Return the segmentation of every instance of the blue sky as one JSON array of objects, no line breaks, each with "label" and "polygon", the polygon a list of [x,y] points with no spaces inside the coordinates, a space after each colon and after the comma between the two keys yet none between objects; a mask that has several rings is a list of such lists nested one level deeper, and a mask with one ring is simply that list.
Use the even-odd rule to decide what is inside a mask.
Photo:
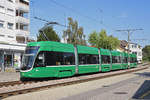
[{"label": "blue sky", "polygon": [[[140,31],[136,31],[131,34],[131,41],[137,43],[138,43],[143,46],[150,44],[150,27],[150,0],[31,0],[30,9],[30,16],[31,24],[30,26],[31,36],[35,38],[38,33],[38,31],[45,23],[46,22],[39,21],[33,18],[34,17],[40,17],[47,20],[52,21],[56,21],[60,23],[61,24],[67,24],[67,17],[72,17],[73,19],[78,21],[79,26],[82,26],[84,29],[84,33],[86,36],[87,40],[89,35],[92,31],[96,31],[95,30],[99,32],[102,28],[106,30],[108,35],[112,35],[116,37],[121,40],[127,40],[127,33],[121,32],[116,32],[116,30],[121,29],[136,29],[141,28],[145,30]],[[54,28],[58,35],[61,37],[63,33],[62,31],[66,29],[65,27],[58,26],[54,26]],[[144,41],[140,40],[134,40],[137,39],[148,39]]]}]

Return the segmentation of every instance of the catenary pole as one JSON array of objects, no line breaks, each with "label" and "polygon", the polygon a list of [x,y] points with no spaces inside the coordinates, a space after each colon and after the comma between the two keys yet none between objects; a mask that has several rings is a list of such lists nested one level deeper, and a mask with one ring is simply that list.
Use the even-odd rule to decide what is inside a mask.
[{"label": "catenary pole", "polygon": [[142,29],[124,29],[122,30],[115,30],[118,32],[127,32],[128,36],[128,65],[129,67],[130,59],[129,55],[130,51],[130,36],[132,32],[139,30],[144,30]]}]

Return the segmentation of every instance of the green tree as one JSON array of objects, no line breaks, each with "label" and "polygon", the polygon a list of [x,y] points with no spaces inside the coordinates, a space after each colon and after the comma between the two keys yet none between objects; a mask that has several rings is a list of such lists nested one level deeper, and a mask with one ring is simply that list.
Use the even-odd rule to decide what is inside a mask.
[{"label": "green tree", "polygon": [[75,64],[76,64],[75,71],[77,74],[78,70],[78,55],[77,48],[77,44],[82,45],[86,45],[85,36],[83,33],[83,27],[79,27],[78,24],[78,22],[77,21],[73,21],[73,20],[70,16],[68,19],[68,26],[66,30],[64,30],[63,35],[64,41],[67,41],[67,43],[70,43],[74,45],[75,51],[75,62],[76,60]]},{"label": "green tree", "polygon": [[143,54],[143,60],[146,61],[150,61],[150,45],[145,46],[142,50]]},{"label": "green tree", "polygon": [[78,44],[82,45],[86,45],[85,36],[83,32],[83,27],[79,27],[78,24],[78,22],[77,21],[73,21],[73,20],[70,16],[68,19],[68,27],[65,31],[64,29],[63,36],[65,42],[66,40],[68,44],[69,43],[76,45]]},{"label": "green tree", "polygon": [[[44,33],[50,41],[55,41],[60,42],[60,38],[59,37],[53,29],[52,27],[48,27],[43,30]],[[37,37],[37,41],[45,41],[47,40],[43,37],[41,32],[39,30],[39,35]]]},{"label": "green tree", "polygon": [[99,41],[98,35],[96,31],[95,31],[89,35],[89,37],[88,42],[93,46],[97,46],[98,39]]},{"label": "green tree", "polygon": [[105,30],[101,30],[101,32],[99,32],[99,33],[95,31],[90,34],[89,37],[88,42],[93,46],[98,47],[96,48],[101,48],[113,50],[117,48],[120,44],[120,41],[116,38],[111,35],[112,36],[107,36],[107,34]]},{"label": "green tree", "polygon": [[107,49],[114,50],[120,46],[120,40],[119,42],[118,38],[114,37],[111,35],[112,36],[108,36],[108,41],[109,41],[108,45],[110,46],[108,46],[109,48]]}]

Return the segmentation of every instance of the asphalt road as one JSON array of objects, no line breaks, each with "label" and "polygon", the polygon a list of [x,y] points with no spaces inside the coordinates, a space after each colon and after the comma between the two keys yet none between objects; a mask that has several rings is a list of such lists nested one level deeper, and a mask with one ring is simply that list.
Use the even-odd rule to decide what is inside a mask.
[{"label": "asphalt road", "polygon": [[101,88],[99,88],[89,91],[79,94],[64,98],[60,99],[61,100],[139,100],[143,99],[141,100],[147,99],[145,100],[150,100],[150,72],[145,72],[141,73],[134,73],[138,76],[131,78],[130,78],[126,80],[121,81],[117,83],[105,86],[104,86]]},{"label": "asphalt road", "polygon": [[[145,80],[144,82],[143,77],[135,77],[130,79],[124,80],[120,82],[110,85],[106,86],[101,87],[103,88],[98,88],[94,90],[93,90],[83,93],[68,97],[60,99],[61,100],[127,100],[132,98],[133,99],[150,99],[150,93],[148,94],[147,94],[150,89],[150,85],[150,80]],[[136,92],[134,91],[138,88],[136,87],[140,87],[140,90],[139,88]],[[145,77],[144,79],[146,79]],[[149,86],[148,88],[147,86],[148,86]],[[141,84],[143,85],[140,85]]]}]

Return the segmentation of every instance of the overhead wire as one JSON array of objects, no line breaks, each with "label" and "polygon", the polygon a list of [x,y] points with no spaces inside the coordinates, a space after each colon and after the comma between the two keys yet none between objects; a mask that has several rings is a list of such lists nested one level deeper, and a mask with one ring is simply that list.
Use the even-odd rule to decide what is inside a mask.
[{"label": "overhead wire", "polygon": [[81,13],[78,11],[72,8],[57,2],[54,0],[49,0],[50,2],[56,5],[64,8],[68,10],[81,16],[96,23],[99,24],[100,24],[114,31],[115,29],[103,23],[102,23],[96,19],[83,14],[84,13]]}]

